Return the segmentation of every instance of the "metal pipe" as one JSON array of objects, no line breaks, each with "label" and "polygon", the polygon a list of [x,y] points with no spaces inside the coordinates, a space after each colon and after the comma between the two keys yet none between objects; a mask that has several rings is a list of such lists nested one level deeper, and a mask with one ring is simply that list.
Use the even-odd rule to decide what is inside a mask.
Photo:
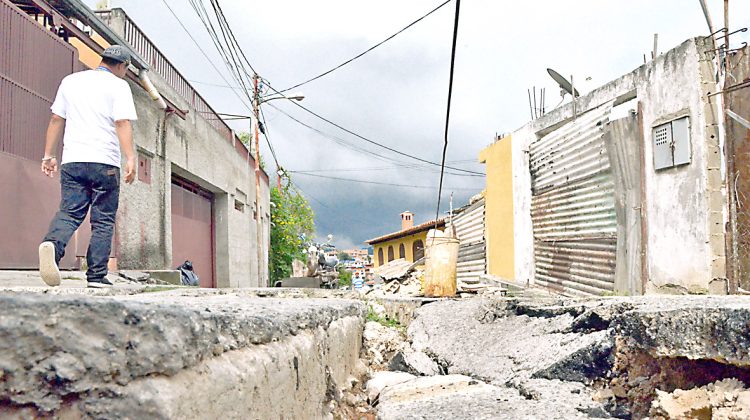
[{"label": "metal pipe", "polygon": [[640,243],[641,251],[640,259],[641,263],[641,294],[645,294],[649,278],[648,253],[648,225],[647,214],[646,174],[645,141],[643,110],[642,101],[638,101],[637,108],[638,133],[639,137],[640,177],[640,221],[641,239]]},{"label": "metal pipe", "polygon": [[710,34],[711,33],[715,33],[709,10],[708,9],[705,0],[699,0],[702,10],[708,26]]},{"label": "metal pipe", "polygon": [[104,38],[108,43],[120,45],[130,52],[133,65],[140,70],[144,69],[148,70],[149,66],[143,58],[138,54],[123,40],[92,12],[91,9],[79,0],[62,0],[63,4],[72,11],[76,18],[92,28],[98,34]]},{"label": "metal pipe", "polygon": [[162,109],[166,110],[168,107],[165,101],[161,95],[151,81],[148,75],[148,71],[144,69],[141,69],[138,74],[141,85],[148,93],[152,100]]}]

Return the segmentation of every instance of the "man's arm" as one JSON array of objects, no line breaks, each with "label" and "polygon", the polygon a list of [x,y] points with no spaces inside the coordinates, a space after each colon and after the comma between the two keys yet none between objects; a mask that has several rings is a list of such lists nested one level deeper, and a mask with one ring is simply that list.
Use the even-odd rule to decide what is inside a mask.
[{"label": "man's arm", "polygon": [[42,160],[41,169],[44,174],[52,178],[57,169],[57,160],[55,154],[59,140],[63,134],[65,123],[65,119],[53,113],[48,125],[45,144],[44,155]]},{"label": "man's arm", "polygon": [[125,182],[129,184],[133,182],[135,178],[136,168],[136,159],[132,137],[132,126],[130,120],[116,120],[115,125],[116,133],[119,140],[120,146],[126,157]]}]

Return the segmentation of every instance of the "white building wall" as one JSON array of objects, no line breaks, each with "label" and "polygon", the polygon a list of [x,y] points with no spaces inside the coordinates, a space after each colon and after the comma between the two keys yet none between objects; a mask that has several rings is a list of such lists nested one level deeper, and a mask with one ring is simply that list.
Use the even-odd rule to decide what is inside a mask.
[{"label": "white building wall", "polygon": [[[710,103],[705,94],[714,89],[711,79],[714,69],[704,51],[714,48],[700,37],[687,41],[656,59],[578,99],[576,106],[578,114],[615,99],[615,105],[634,98],[641,102],[644,132],[646,219],[648,234],[646,243],[648,272],[647,293],[671,292],[684,293],[720,293],[725,286],[720,279],[726,277],[722,215],[725,206],[721,191],[721,154],[716,126],[715,103]],[[569,121],[573,115],[573,106],[569,103],[512,132],[514,196],[515,266],[516,281],[521,284],[528,280],[531,285],[534,281],[533,234],[531,220],[531,185],[528,150],[531,143]],[[683,115],[690,116],[691,164],[655,172],[653,165],[652,127]]]}]

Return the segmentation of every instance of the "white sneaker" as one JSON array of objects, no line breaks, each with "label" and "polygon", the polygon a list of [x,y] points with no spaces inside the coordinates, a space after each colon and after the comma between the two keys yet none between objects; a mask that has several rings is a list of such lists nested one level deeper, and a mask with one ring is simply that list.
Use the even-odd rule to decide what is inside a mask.
[{"label": "white sneaker", "polygon": [[52,242],[47,241],[39,245],[39,269],[42,280],[49,286],[59,286],[61,282],[61,275],[58,267],[55,261],[55,248]]}]

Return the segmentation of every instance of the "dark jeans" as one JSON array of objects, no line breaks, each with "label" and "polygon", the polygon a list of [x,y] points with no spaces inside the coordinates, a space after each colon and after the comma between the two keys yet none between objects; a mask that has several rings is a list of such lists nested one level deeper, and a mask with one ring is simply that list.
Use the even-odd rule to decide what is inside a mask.
[{"label": "dark jeans", "polygon": [[43,241],[51,241],[55,247],[55,257],[58,264],[63,257],[67,243],[85,218],[91,207],[91,238],[87,253],[87,278],[94,281],[104,278],[108,271],[107,266],[110,253],[114,227],[119,200],[120,169],[114,166],[97,163],[68,163],[61,166],[61,201],[59,210],[50,224],[49,230]]}]

